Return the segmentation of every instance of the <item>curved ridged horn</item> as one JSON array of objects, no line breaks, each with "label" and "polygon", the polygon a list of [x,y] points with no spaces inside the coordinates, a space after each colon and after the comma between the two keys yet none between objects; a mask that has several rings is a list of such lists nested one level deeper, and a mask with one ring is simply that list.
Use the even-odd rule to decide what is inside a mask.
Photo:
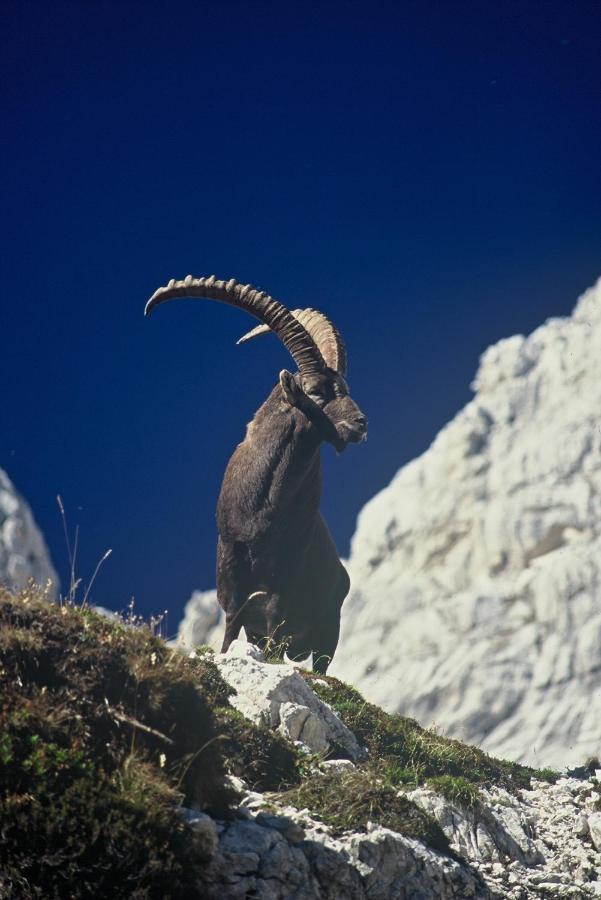
[{"label": "curved ridged horn", "polygon": [[196,278],[188,274],[185,279],[177,281],[172,279],[167,285],[158,289],[147,302],[144,315],[149,315],[155,307],[166,301],[181,298],[216,300],[242,309],[259,319],[271,330],[275,332],[291,354],[300,372],[304,375],[314,374],[324,369],[324,360],[317,346],[303,325],[282,304],[265,293],[254,288],[250,285],[241,285],[234,278],[227,281],[220,280],[213,276]]},{"label": "curved ridged horn", "polygon": [[[312,338],[324,359],[327,366],[345,376],[347,368],[347,354],[343,339],[336,327],[329,318],[319,311],[311,308],[291,310],[291,314],[306,330]],[[266,324],[260,324],[245,334],[238,340],[237,344],[243,343],[259,335],[268,333],[271,329]]]}]

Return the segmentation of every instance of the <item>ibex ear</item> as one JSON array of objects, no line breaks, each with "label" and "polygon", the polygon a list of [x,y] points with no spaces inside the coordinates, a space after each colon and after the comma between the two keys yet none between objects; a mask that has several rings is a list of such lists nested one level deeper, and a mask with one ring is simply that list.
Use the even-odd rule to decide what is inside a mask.
[{"label": "ibex ear", "polygon": [[292,407],[297,407],[299,402],[304,396],[302,389],[296,382],[292,373],[286,370],[282,370],[280,373],[279,378],[280,385],[285,398]]}]

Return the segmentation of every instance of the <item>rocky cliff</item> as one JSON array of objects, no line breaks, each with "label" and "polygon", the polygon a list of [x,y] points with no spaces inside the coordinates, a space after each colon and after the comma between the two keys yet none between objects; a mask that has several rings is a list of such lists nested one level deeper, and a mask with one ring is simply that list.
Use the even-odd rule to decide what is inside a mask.
[{"label": "rocky cliff", "polygon": [[352,545],[350,565],[354,589],[344,608],[342,638],[331,672],[358,686],[367,697],[390,711],[398,711],[501,755],[539,765],[575,764],[601,750],[601,281],[580,298],[571,318],[549,320],[530,335],[505,338],[484,353],[474,382],[475,398],[440,432],[426,453],[402,468],[390,484],[362,510]]},{"label": "rocky cliff", "polygon": [[51,582],[50,596],[54,595],[58,581],[43,538],[35,523],[32,513],[28,505],[18,493],[5,472],[0,469],[0,583],[14,589],[18,589],[24,586],[30,578],[42,587]]},{"label": "rocky cliff", "polygon": [[[600,771],[539,780],[530,773],[530,783],[515,791],[524,772],[516,766],[503,787],[499,784],[472,791],[465,779],[445,776],[411,790],[392,791],[387,803],[408,799],[440,828],[449,846],[445,849],[435,841],[417,839],[378,822],[377,803],[372,799],[374,821],[368,821],[365,828],[340,828],[329,812],[317,814],[303,804],[315,801],[316,793],[306,786],[277,795],[249,789],[243,778],[235,780],[243,798],[234,819],[226,822],[190,812],[189,822],[211,837],[213,853],[208,870],[210,889],[207,896],[218,898],[241,897],[349,900],[436,900],[468,897],[493,900],[528,900],[535,897],[601,898],[597,876],[601,862],[601,814]],[[366,787],[362,779],[371,766],[378,774],[377,785],[392,779],[386,755],[375,758],[386,742],[367,740],[370,748],[362,748],[343,723],[355,703],[367,708],[358,695],[329,679],[318,678],[308,681],[290,666],[267,664],[257,647],[235,640],[227,654],[215,656],[221,675],[237,692],[230,702],[255,723],[264,723],[313,754],[314,774],[326,798],[329,778],[342,806],[351,810]],[[455,771],[460,754],[472,752],[458,743],[442,743],[428,751],[450,772]],[[414,734],[403,734],[403,753],[412,746],[417,772],[423,747],[413,743]],[[498,761],[473,756],[466,767],[472,780],[480,767]],[[324,690],[333,704],[333,709],[310,690]],[[332,747],[344,758],[332,759]],[[370,729],[370,738],[380,729]]]}]

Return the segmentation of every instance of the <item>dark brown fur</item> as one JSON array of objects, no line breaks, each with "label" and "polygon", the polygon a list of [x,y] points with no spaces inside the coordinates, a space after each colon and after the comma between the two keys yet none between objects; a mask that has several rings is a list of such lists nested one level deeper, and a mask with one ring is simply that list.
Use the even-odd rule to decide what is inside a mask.
[{"label": "dark brown fur", "polygon": [[226,469],[217,507],[219,537],[217,553],[217,596],[226,616],[226,628],[222,651],[226,650],[243,625],[249,640],[264,647],[270,639],[292,658],[303,659],[313,652],[314,669],[325,672],[338,642],[341,606],[350,586],[349,576],[340,561],[331,535],[319,511],[321,488],[320,447],[324,439],[342,451],[348,442],[357,442],[365,438],[367,421],[350,396],[344,379],[330,369],[309,379],[283,372],[277,385],[247,428],[245,439],[238,445]]}]

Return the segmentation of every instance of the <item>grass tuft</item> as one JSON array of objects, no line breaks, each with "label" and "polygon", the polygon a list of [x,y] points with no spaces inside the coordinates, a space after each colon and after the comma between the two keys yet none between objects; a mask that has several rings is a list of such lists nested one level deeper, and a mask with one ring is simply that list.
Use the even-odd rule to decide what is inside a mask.
[{"label": "grass tuft", "polygon": [[300,809],[308,809],[311,814],[332,827],[336,835],[348,830],[365,832],[369,822],[383,826],[406,836],[422,840],[434,849],[448,854],[450,850],[448,841],[438,824],[414,803],[377,777],[367,768],[348,772],[313,776],[296,788],[280,794],[278,800]]},{"label": "grass tuft", "polygon": [[391,785],[415,787],[426,783],[448,797],[469,806],[474,805],[478,787],[497,785],[513,791],[530,786],[531,777],[555,781],[559,774],[551,770],[535,770],[520,764],[492,757],[480,749],[443,736],[420,726],[415,720],[395,714],[388,714],[378,707],[364,700],[357,690],[332,677],[302,672],[312,689],[337,712],[342,720],[369,750],[370,760],[367,765],[373,765]]}]

